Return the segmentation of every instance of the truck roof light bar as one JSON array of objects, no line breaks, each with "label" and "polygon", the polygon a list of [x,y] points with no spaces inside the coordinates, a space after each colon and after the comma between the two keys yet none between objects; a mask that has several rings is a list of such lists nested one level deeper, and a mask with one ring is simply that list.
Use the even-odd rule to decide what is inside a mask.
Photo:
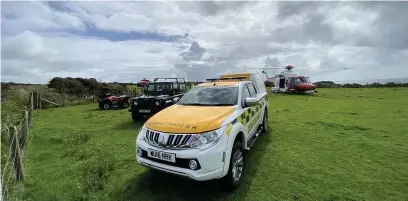
[{"label": "truck roof light bar", "polygon": [[[185,84],[186,80],[185,82],[185,78],[155,78],[154,81],[155,82],[159,80],[159,79],[166,80],[164,81],[169,80],[174,80],[178,83],[179,82],[184,82]],[[180,80],[182,81],[179,81]]]}]

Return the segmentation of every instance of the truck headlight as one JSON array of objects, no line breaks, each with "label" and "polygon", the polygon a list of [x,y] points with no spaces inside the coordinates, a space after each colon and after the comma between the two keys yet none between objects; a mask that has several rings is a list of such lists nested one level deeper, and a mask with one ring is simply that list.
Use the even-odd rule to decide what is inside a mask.
[{"label": "truck headlight", "polygon": [[145,136],[146,128],[144,124],[139,130],[137,137],[138,140],[144,140],[145,138]]},{"label": "truck headlight", "polygon": [[198,134],[194,135],[192,140],[190,142],[190,147],[193,148],[197,148],[201,150],[204,150],[209,148],[213,146],[218,142],[220,141],[223,132],[222,132],[217,133],[216,131],[211,131],[202,134]]},{"label": "truck headlight", "polygon": [[159,106],[160,104],[157,100],[156,102],[156,106]]},{"label": "truck headlight", "polygon": [[136,107],[137,105],[137,101],[134,101],[133,103]]}]

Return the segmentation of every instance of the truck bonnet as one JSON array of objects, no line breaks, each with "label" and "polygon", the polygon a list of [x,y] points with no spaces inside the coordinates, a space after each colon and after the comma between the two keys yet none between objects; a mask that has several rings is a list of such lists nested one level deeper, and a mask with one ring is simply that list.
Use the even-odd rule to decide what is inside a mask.
[{"label": "truck bonnet", "polygon": [[157,131],[161,132],[182,134],[193,133],[201,133],[213,130],[220,128],[220,127],[224,120],[230,116],[235,110],[235,106],[195,106],[177,105],[173,105],[161,111],[150,118],[148,120],[145,124],[147,128]]}]

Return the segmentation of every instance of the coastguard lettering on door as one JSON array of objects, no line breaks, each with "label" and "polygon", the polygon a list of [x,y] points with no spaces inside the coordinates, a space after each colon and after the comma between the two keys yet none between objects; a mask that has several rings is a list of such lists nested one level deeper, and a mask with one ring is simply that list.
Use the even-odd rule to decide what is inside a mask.
[{"label": "coastguard lettering on door", "polygon": [[150,122],[149,124],[150,126],[153,125],[169,126],[180,127],[180,128],[183,127],[194,130],[198,129],[197,128],[197,126],[195,125],[186,124],[182,123],[168,122]]}]

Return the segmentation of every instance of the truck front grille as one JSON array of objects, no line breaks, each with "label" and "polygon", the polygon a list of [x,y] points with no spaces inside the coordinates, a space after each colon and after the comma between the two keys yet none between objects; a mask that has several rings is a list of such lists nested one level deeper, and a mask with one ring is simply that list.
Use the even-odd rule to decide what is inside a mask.
[{"label": "truck front grille", "polygon": [[193,139],[193,135],[189,134],[169,134],[157,132],[149,129],[146,129],[145,135],[145,139],[151,144],[158,146],[172,148],[187,148],[191,147],[189,145],[192,139]]},{"label": "truck front grille", "polygon": [[156,103],[154,103],[158,100],[147,98],[139,98],[141,99],[137,99],[138,107],[141,109],[150,109],[157,108]]}]

